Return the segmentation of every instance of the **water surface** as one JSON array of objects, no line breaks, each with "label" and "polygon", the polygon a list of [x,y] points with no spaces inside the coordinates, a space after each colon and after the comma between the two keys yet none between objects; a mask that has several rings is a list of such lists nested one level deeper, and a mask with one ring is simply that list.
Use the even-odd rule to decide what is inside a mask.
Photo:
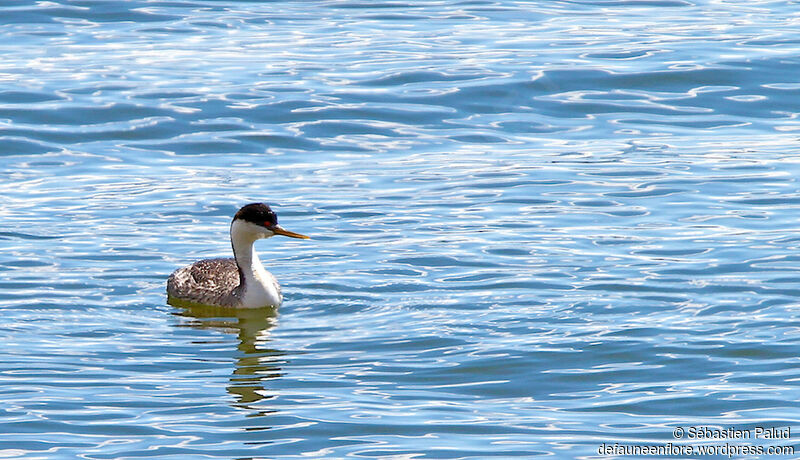
[{"label": "water surface", "polygon": [[[250,2],[136,1],[4,2],[0,10],[0,300],[5,327],[0,330],[0,456],[24,458],[378,458],[596,457],[600,444],[697,444],[672,438],[675,427],[799,427],[798,215],[798,6],[792,2],[623,1]],[[171,271],[196,259],[229,255],[228,224],[238,207],[253,200],[269,202],[286,228],[313,236],[310,242],[275,238],[256,244],[262,259],[282,283],[286,301],[282,308],[229,313],[172,308],[165,303],[164,282]],[[794,447],[793,439],[745,444]]]}]

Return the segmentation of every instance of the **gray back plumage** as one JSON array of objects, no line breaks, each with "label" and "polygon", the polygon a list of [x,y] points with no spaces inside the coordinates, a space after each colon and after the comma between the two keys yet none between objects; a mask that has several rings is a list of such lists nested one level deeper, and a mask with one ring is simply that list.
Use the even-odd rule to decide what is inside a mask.
[{"label": "gray back plumage", "polygon": [[220,258],[216,259],[205,259],[177,270],[169,277],[167,284],[167,293],[172,297],[182,300],[205,305],[234,306],[238,304],[241,290],[239,270],[234,258]]}]

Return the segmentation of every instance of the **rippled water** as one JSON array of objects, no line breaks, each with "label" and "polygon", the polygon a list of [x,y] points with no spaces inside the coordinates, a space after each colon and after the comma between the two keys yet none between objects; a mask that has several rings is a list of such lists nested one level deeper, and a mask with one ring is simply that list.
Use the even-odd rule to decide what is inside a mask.
[{"label": "rippled water", "polygon": [[[375,458],[593,457],[601,444],[693,444],[672,438],[677,426],[798,427],[800,395],[798,173],[800,7],[795,2],[620,1],[500,2],[485,1],[385,2],[81,1],[35,2],[8,0],[0,5],[0,294],[4,327],[0,331],[0,456],[32,458]],[[310,242],[275,238],[256,246],[286,292],[282,308],[226,314],[178,309],[165,305],[165,279],[173,269],[201,258],[229,255],[228,224],[237,207],[252,200],[272,203],[285,227],[314,236]],[[795,441],[761,442],[756,445],[795,445]]]}]

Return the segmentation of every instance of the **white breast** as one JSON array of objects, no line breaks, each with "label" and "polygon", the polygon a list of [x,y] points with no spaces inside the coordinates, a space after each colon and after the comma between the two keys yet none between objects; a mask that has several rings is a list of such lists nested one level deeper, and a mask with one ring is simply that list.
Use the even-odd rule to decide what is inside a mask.
[{"label": "white breast", "polygon": [[257,308],[267,306],[279,306],[282,302],[282,296],[278,282],[272,274],[264,269],[257,256],[254,255],[250,271],[245,271],[245,287],[241,302],[241,308]]}]

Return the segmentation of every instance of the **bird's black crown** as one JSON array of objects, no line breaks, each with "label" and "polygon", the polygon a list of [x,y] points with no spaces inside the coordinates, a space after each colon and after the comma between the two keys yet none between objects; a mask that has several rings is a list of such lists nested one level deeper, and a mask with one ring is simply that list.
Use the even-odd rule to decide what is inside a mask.
[{"label": "bird's black crown", "polygon": [[244,206],[236,213],[233,220],[241,219],[255,224],[268,227],[277,225],[277,216],[271,209],[269,206],[263,203],[252,203]]}]

